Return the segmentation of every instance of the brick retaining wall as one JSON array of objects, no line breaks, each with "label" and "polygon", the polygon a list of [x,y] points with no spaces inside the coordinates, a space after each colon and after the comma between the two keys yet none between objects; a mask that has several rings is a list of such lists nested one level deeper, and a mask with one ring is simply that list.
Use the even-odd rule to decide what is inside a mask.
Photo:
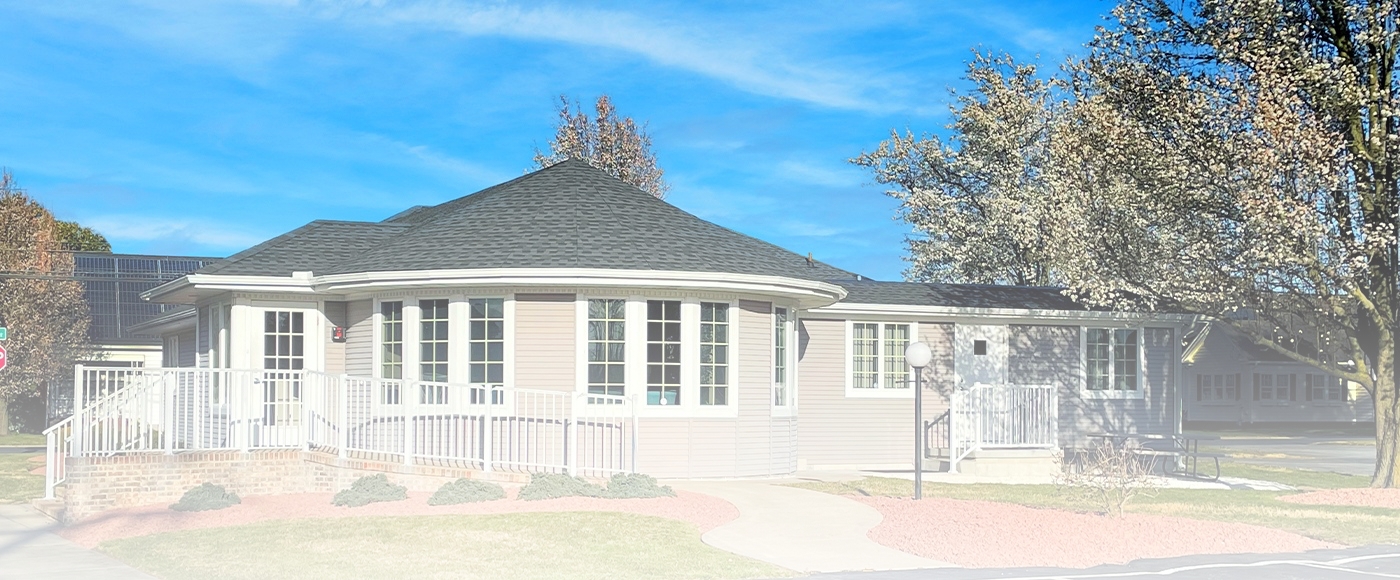
[{"label": "brick retaining wall", "polygon": [[518,483],[529,480],[527,475],[421,465],[408,466],[401,463],[360,459],[343,459],[331,454],[299,450],[214,451],[185,452],[173,454],[137,454],[98,458],[69,458],[64,489],[64,520],[71,522],[86,518],[106,510],[158,503],[174,503],[188,490],[206,482],[220,485],[241,496],[334,492],[348,487],[359,477],[385,472],[391,481],[408,487],[410,491],[434,491],[444,483],[463,477]]}]

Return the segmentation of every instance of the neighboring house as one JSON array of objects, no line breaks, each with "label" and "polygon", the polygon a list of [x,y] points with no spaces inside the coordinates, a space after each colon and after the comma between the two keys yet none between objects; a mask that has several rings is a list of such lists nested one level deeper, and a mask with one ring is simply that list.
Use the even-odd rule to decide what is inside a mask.
[{"label": "neighboring house", "polygon": [[[168,361],[163,361],[161,337],[157,334],[139,332],[138,325],[167,311],[190,308],[186,306],[155,303],[141,299],[142,294],[162,284],[183,276],[214,262],[216,258],[175,256],[97,253],[79,253],[74,256],[74,276],[83,287],[83,295],[90,311],[89,339],[96,348],[95,357],[79,363],[89,368],[160,367]],[[71,373],[52,384],[49,391],[48,416],[50,422],[68,416],[72,411],[72,378]]]},{"label": "neighboring house", "polygon": [[[1191,316],[1086,310],[1053,288],[876,282],[698,218],[579,161],[569,161],[437,206],[414,208],[381,222],[316,221],[149,291],[151,302],[195,306],[149,322],[144,329],[164,335],[182,369],[148,385],[167,393],[162,444],[166,450],[291,448],[326,454],[316,465],[379,461],[418,473],[430,466],[601,474],[633,470],[663,477],[743,477],[785,475],[803,469],[911,467],[914,453],[913,374],[903,355],[911,341],[928,342],[935,356],[924,372],[924,417],[928,422],[953,421],[956,452],[973,455],[995,447],[1081,447],[1097,431],[1170,434],[1180,432],[1180,345]],[[98,444],[80,432],[116,411],[103,408],[78,421],[79,456]]]},{"label": "neighboring house", "polygon": [[[1230,327],[1217,322],[1199,324],[1188,337],[1182,359],[1186,372],[1185,398],[1186,422],[1225,422],[1239,424],[1297,422],[1353,423],[1374,421],[1374,408],[1370,396],[1360,385],[1338,379],[1313,366],[1298,362],[1271,349],[1258,345]],[[1311,356],[1319,351],[1315,341],[1299,335],[1291,339],[1301,352]]]}]

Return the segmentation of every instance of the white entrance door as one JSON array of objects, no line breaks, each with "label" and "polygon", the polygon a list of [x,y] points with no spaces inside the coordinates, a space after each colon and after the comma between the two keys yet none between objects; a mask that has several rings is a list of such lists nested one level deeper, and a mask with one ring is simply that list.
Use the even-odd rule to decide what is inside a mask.
[{"label": "white entrance door", "polygon": [[973,325],[957,324],[954,330],[954,369],[958,386],[965,388],[978,384],[1006,384],[1008,380],[1008,332],[1006,326],[994,325]]},{"label": "white entrance door", "polygon": [[263,375],[261,379],[261,426],[255,446],[268,447],[299,445],[302,416],[302,392],[305,363],[305,317],[302,311],[267,310],[263,314]]}]

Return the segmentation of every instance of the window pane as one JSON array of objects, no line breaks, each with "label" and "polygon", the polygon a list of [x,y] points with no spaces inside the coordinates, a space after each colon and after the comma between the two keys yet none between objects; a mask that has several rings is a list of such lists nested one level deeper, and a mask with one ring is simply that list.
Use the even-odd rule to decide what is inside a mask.
[{"label": "window pane", "polygon": [[879,325],[868,323],[853,323],[852,328],[853,343],[851,347],[853,355],[852,365],[853,371],[852,388],[878,388],[878,353],[879,341],[878,337]]},{"label": "window pane", "polygon": [[707,303],[701,302],[702,318],[699,349],[700,364],[700,405],[719,405],[726,404],[727,378],[727,342],[728,314],[729,305],[724,303]]},{"label": "window pane", "polygon": [[468,336],[471,365],[470,370],[470,382],[492,386],[497,386],[503,383],[502,365],[504,349],[504,300],[499,298],[471,298],[469,302]]},{"label": "window pane", "polygon": [[647,324],[647,350],[648,354],[647,369],[647,401],[649,405],[663,405],[679,404],[680,374],[680,301],[670,301],[652,300],[647,302],[648,319]]},{"label": "window pane", "polygon": [[909,388],[909,369],[906,362],[904,353],[910,342],[910,327],[906,324],[885,324],[884,359],[884,378],[883,383],[885,388]]}]

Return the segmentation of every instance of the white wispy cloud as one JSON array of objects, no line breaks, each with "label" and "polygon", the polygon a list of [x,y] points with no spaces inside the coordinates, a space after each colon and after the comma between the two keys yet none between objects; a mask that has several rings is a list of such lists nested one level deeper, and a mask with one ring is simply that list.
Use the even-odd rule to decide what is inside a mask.
[{"label": "white wispy cloud", "polygon": [[816,163],[799,160],[785,160],[776,166],[777,174],[784,178],[794,182],[825,187],[855,187],[860,186],[865,177],[860,169],[847,165],[841,159],[834,163],[829,160],[824,163]]},{"label": "white wispy cloud", "polygon": [[796,25],[784,32],[782,21],[734,22],[721,14],[684,13],[649,5],[632,11],[598,9],[572,4],[517,5],[498,2],[461,2],[438,0],[399,2],[328,0],[301,2],[278,0],[214,0],[193,4],[183,0],[137,0],[114,9],[114,4],[58,4],[26,8],[65,18],[98,22],[151,44],[178,51],[181,57],[223,62],[247,80],[260,82],[268,65],[296,46],[296,38],[327,22],[383,31],[438,30],[470,37],[501,37],[621,51],[661,65],[702,75],[750,93],[841,109],[883,112],[908,108],[890,97],[904,82],[901,78],[820,54],[823,35]]},{"label": "white wispy cloud", "polygon": [[81,218],[80,222],[115,242],[184,241],[211,248],[230,250],[239,250],[260,243],[269,237],[266,233],[252,232],[245,228],[202,220],[183,218],[169,218],[145,215],[109,214]]},{"label": "white wispy cloud", "polygon": [[471,4],[434,1],[405,4],[358,4],[350,6],[341,14],[358,22],[378,25],[405,25],[448,30],[471,36],[496,36],[560,42],[629,52],[659,64],[704,75],[756,94],[792,99],[835,108],[874,110],[889,108],[866,94],[865,89],[884,83],[868,75],[831,68],[820,63],[799,62],[789,58],[771,36],[757,38],[725,27],[722,22],[693,22],[687,25],[639,16],[628,12],[548,5],[532,7],[495,3]]}]

